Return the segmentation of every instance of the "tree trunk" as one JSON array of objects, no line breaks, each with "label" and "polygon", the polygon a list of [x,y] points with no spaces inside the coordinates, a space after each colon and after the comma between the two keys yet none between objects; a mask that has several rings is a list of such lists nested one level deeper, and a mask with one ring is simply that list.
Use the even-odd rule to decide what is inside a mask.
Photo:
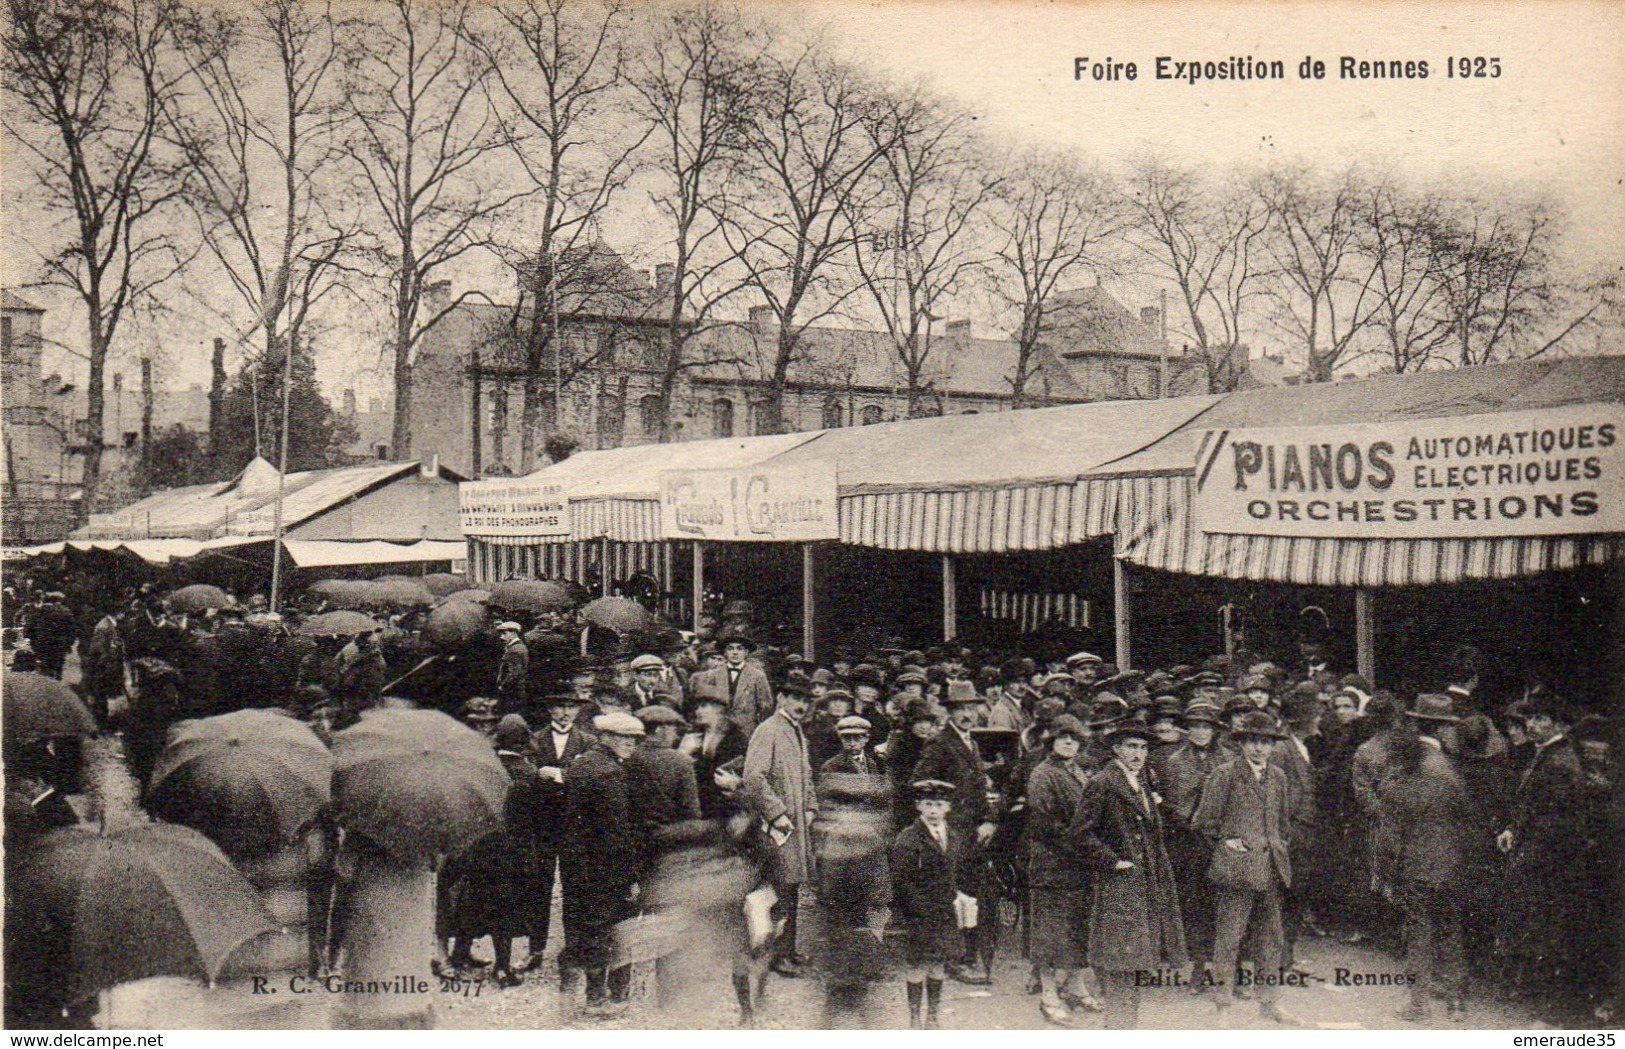
[{"label": "tree trunk", "polygon": [[143,497],[151,493],[152,467],[152,457],[151,453],[154,400],[152,381],[152,362],[150,357],[144,356],[140,358],[141,393],[140,468],[138,493]]},{"label": "tree trunk", "polygon": [[82,493],[79,514],[82,523],[96,510],[103,452],[103,425],[105,410],[105,367],[109,344],[108,338],[98,323],[100,303],[90,303],[90,347],[87,389],[87,416],[82,437],[85,442],[85,454],[81,485]]},{"label": "tree trunk", "polygon": [[398,336],[395,347],[393,380],[394,404],[391,439],[391,457],[397,461],[408,458],[411,452],[413,377],[413,366],[410,359],[410,346]]}]

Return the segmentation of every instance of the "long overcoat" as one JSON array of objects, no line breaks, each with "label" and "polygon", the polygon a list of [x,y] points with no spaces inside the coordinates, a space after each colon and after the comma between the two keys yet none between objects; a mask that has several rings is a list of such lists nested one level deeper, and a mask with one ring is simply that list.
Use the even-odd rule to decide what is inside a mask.
[{"label": "long overcoat", "polygon": [[1401,881],[1436,886],[1458,887],[1463,879],[1469,840],[1474,831],[1474,816],[1464,782],[1451,759],[1427,744],[1418,744],[1426,748],[1417,767],[1411,771],[1395,767],[1376,786],[1381,821],[1393,825],[1385,833],[1400,844],[1394,873]]},{"label": "long overcoat", "polygon": [[1028,885],[1033,888],[1083,891],[1086,884],[1084,868],[1079,861],[1070,831],[1078,804],[1084,793],[1087,775],[1073,764],[1049,757],[1032,770],[1026,785],[1026,829]]},{"label": "long overcoat", "polygon": [[818,804],[805,738],[798,724],[782,714],[776,713],[758,725],[747,747],[743,772],[744,784],[756,806],[756,813],[768,825],[783,815],[791,822],[791,835],[780,845],[769,844],[770,863],[768,873],[776,885],[799,885],[812,879],[816,868],[811,835],[812,819]]},{"label": "long overcoat", "polygon": [[1586,842],[1584,802],[1585,778],[1573,745],[1564,738],[1539,749],[1514,793],[1511,824],[1514,844],[1506,874],[1500,940],[1508,952],[1529,957],[1571,958],[1584,937],[1591,909],[1585,901],[1596,892],[1585,859]]},{"label": "long overcoat", "polygon": [[[1163,844],[1161,819],[1148,786],[1137,796],[1123,768],[1114,761],[1092,777],[1081,795],[1070,831],[1085,867],[1090,871],[1093,896],[1089,919],[1088,961],[1096,970],[1125,971],[1184,965],[1187,960],[1179,901],[1170,864]],[[1116,864],[1124,859],[1134,866],[1119,870]]]},{"label": "long overcoat", "polygon": [[605,937],[615,923],[631,915],[630,890],[635,881],[640,853],[629,809],[628,779],[623,766],[602,742],[597,742],[564,770],[567,808],[560,859],[567,944],[573,966],[592,967],[607,964],[609,944]]},{"label": "long overcoat", "polygon": [[954,906],[958,892],[974,895],[970,883],[974,840],[950,822],[946,827],[948,849],[941,848],[918,818],[897,836],[888,855],[892,885],[892,922],[902,931],[904,955],[910,964],[951,961],[963,954],[963,940],[959,933]]},{"label": "long overcoat", "polygon": [[[1291,817],[1290,795],[1284,772],[1272,765],[1266,765],[1262,778],[1256,777],[1245,758],[1236,758],[1215,770],[1207,781],[1192,821],[1193,828],[1215,843],[1208,879],[1221,887],[1262,892],[1292,885],[1293,873],[1286,837]],[[1248,848],[1242,853],[1231,852],[1223,842],[1238,837]]]}]

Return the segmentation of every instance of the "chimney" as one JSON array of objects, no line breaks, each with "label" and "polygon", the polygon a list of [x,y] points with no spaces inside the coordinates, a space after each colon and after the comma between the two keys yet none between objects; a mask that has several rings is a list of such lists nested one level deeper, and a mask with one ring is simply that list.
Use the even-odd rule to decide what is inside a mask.
[{"label": "chimney", "polygon": [[947,322],[945,328],[946,336],[957,344],[963,344],[970,336],[971,322],[967,319],[954,319]]},{"label": "chimney", "polygon": [[675,276],[675,264],[669,263],[661,263],[656,265],[654,269],[655,281],[654,289],[656,293],[664,293],[670,291],[673,285]]},{"label": "chimney", "polygon": [[346,416],[355,417],[357,410],[357,401],[355,393],[353,389],[345,389],[342,396],[343,412]]},{"label": "chimney", "polygon": [[1148,306],[1140,309],[1140,321],[1148,328],[1160,334],[1160,312],[1158,307]]},{"label": "chimney", "polygon": [[423,304],[432,314],[441,311],[449,304],[451,297],[451,282],[447,280],[439,280],[425,284],[423,291]]},{"label": "chimney", "polygon": [[758,332],[764,332],[774,325],[774,314],[771,306],[765,305],[757,305],[749,308],[749,323],[752,329]]},{"label": "chimney", "polygon": [[431,480],[439,477],[439,462],[438,453],[432,453],[419,461],[421,478]]}]

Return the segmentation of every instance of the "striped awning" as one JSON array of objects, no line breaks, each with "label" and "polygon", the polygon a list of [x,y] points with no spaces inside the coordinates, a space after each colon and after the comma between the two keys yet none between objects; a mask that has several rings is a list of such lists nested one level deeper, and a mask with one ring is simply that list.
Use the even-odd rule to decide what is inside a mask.
[{"label": "striped awning", "polygon": [[1209,534],[1198,531],[1190,511],[1194,478],[1188,475],[1116,478],[1084,482],[1116,487],[1117,534],[1116,555],[1133,564],[1162,570],[1226,578],[1327,586],[1386,587],[1448,583],[1470,580],[1519,578],[1551,571],[1625,561],[1625,537],[1614,535],[1554,537],[1388,540],[1327,539]]},{"label": "striped awning", "polygon": [[840,498],[840,542],[883,549],[952,553],[996,553],[1053,549],[1110,533],[1110,516],[1096,499],[1112,494],[1108,486],[1079,484],[1040,484],[995,488],[846,495]]}]

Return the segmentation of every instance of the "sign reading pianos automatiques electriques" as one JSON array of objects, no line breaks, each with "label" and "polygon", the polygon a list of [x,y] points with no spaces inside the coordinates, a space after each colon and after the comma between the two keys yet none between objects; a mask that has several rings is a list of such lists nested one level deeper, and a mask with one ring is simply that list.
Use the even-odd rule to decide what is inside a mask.
[{"label": "sign reading pianos automatiques electriques", "polygon": [[1196,459],[1194,511],[1197,528],[1210,533],[1372,539],[1503,537],[1625,532],[1625,408],[1615,405],[1586,405],[1547,410],[1362,424],[1205,430],[1200,436]]},{"label": "sign reading pianos automatiques electriques", "polygon": [[774,467],[669,471],[661,475],[662,534],[666,537],[710,540],[803,542],[838,538],[837,480],[834,465],[825,464],[792,468]]}]

